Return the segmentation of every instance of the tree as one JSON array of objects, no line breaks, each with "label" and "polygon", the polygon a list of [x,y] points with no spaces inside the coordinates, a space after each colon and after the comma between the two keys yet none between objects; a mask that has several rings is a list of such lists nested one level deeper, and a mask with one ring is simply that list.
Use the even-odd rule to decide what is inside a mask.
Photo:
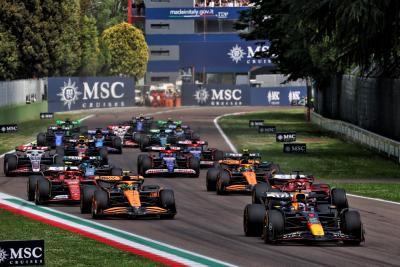
[{"label": "tree", "polygon": [[19,63],[19,57],[18,53],[16,40],[14,36],[9,33],[5,31],[0,31],[0,80],[10,80],[14,78],[20,66]]},{"label": "tree", "polygon": [[81,48],[82,52],[81,59],[81,65],[78,72],[80,76],[92,76],[96,74],[98,67],[99,56],[100,52],[99,45],[97,28],[95,18],[84,15],[82,19],[81,32]]},{"label": "tree", "polygon": [[142,31],[127,23],[120,23],[105,30],[102,35],[102,38],[110,54],[111,61],[109,65],[109,73],[113,75],[130,75],[141,79],[145,73],[149,56],[148,53],[148,48],[143,35]]}]

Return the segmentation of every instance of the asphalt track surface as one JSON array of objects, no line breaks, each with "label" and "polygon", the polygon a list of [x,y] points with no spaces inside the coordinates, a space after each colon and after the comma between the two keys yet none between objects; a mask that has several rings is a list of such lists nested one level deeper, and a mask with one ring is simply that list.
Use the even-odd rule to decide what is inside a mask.
[{"label": "asphalt track surface", "polygon": [[[361,246],[345,246],[334,244],[327,244],[309,245],[299,244],[265,245],[260,238],[244,236],[242,225],[243,209],[251,200],[249,195],[239,195],[217,196],[215,192],[207,192],[205,185],[206,170],[202,170],[200,178],[147,178],[144,184],[157,184],[174,189],[178,212],[174,220],[149,220],[105,219],[98,222],[105,224],[185,249],[234,264],[241,266],[400,266],[400,205],[350,197],[350,207],[360,210],[362,218],[366,231],[366,243]],[[126,120],[140,112],[154,114],[155,119],[165,119],[169,117],[182,120],[200,133],[203,138],[209,141],[209,145],[227,151],[228,146],[215,127],[213,121],[216,116],[228,113],[259,110],[262,108],[248,107],[230,107],[204,108],[189,107],[165,112],[166,109],[159,109],[139,108],[96,112],[95,116],[82,123],[91,127],[102,127],[114,122]],[[6,177],[2,174],[0,178],[0,191],[6,193],[26,199],[26,185],[27,177]],[[110,156],[110,162],[125,169],[131,169],[136,170],[136,157],[141,152],[137,149],[125,149],[122,155],[114,155]],[[85,218],[90,218],[90,215],[80,215],[78,206],[73,207],[63,206],[52,206],[56,209]],[[3,160],[0,160],[0,167],[3,171]]]}]

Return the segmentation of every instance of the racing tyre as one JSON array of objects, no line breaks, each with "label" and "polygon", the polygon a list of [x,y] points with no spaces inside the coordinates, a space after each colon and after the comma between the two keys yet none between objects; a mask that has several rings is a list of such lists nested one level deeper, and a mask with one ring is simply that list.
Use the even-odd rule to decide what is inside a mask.
[{"label": "racing tyre", "polygon": [[133,133],[133,138],[132,138],[136,143],[140,143],[140,139],[142,135],[139,133]]},{"label": "racing tyre", "polygon": [[217,175],[217,179],[216,190],[218,195],[224,195],[228,192],[226,192],[226,187],[229,186],[230,178],[230,176],[228,172],[223,170],[221,172],[220,170],[218,177]]},{"label": "racing tyre", "polygon": [[342,232],[353,237],[355,239],[351,240],[347,240],[343,241],[344,244],[357,245],[359,245],[363,240],[364,242],[364,231],[359,212],[354,210],[347,210],[342,214],[342,218],[341,227]]},{"label": "racing tyre", "polygon": [[265,192],[269,191],[271,188],[269,184],[265,183],[259,183],[255,185],[252,191],[252,203],[255,204],[261,204],[263,203],[262,198]]},{"label": "racing tyre", "polygon": [[94,193],[96,190],[96,186],[92,185],[84,185],[81,189],[80,210],[82,214],[86,214],[91,212],[91,206]]},{"label": "racing tyre", "polygon": [[340,211],[346,208],[348,208],[348,203],[346,193],[344,189],[336,188],[335,188],[331,190],[331,192],[332,204],[336,206],[336,208]]},{"label": "racing tyre", "polygon": [[140,168],[141,172],[141,175],[145,177],[146,176],[148,176],[145,172],[150,169],[152,168],[152,163],[151,158],[147,156],[148,157],[144,157],[142,160]]},{"label": "racing tyre", "polygon": [[109,164],[108,163],[108,152],[106,147],[101,147],[99,151],[99,154],[102,160],[102,163],[105,165]]},{"label": "racing tyre", "polygon": [[4,172],[6,176],[13,176],[12,171],[16,170],[18,166],[18,160],[16,155],[10,154],[6,154],[4,158]]},{"label": "racing tyre", "polygon": [[150,140],[148,136],[146,135],[142,135],[141,134],[139,143],[140,149],[142,152],[146,151],[146,149],[148,146],[150,142]]},{"label": "racing tyre", "polygon": [[192,135],[192,140],[197,141],[201,140],[200,139],[200,134],[196,132],[193,132]]},{"label": "racing tyre", "polygon": [[220,150],[216,150],[214,154],[214,160],[216,161],[223,160],[224,156],[224,152]]},{"label": "racing tyre", "polygon": [[216,189],[217,177],[221,169],[217,168],[209,168],[206,175],[206,185],[207,191],[216,191]]},{"label": "racing tyre", "polygon": [[189,160],[189,168],[194,170],[195,172],[195,174],[192,174],[191,177],[193,177],[198,178],[200,174],[200,163],[199,159],[197,159],[193,157],[192,156]]},{"label": "racing tyre", "polygon": [[63,166],[64,164],[63,156],[61,156],[57,154],[57,155],[54,156],[53,160],[55,165],[59,166]]},{"label": "racing tyre", "polygon": [[143,158],[147,157],[147,155],[140,154],[139,156],[138,154],[137,163],[137,170],[138,174],[142,175],[140,174],[142,174],[141,167],[142,162]]},{"label": "racing tyre", "polygon": [[46,137],[45,133],[39,133],[37,136],[37,146],[46,146]]},{"label": "racing tyre", "polygon": [[121,168],[113,167],[111,170],[111,176],[120,176],[124,173],[123,172]]},{"label": "racing tyre", "polygon": [[91,212],[92,218],[96,219],[99,218],[104,217],[104,214],[102,214],[103,210],[107,209],[109,206],[109,198],[108,193],[102,190],[96,190],[93,195],[91,208]]},{"label": "racing tyre", "polygon": [[49,199],[50,195],[50,182],[45,179],[38,179],[36,184],[35,193],[35,204],[38,205],[42,205]]},{"label": "racing tyre", "polygon": [[114,137],[112,140],[113,148],[117,149],[119,151],[116,153],[121,154],[122,154],[122,141],[120,137]]},{"label": "racing tyre", "polygon": [[28,201],[34,201],[35,199],[35,193],[36,185],[38,180],[43,179],[43,177],[39,175],[32,175],[31,177],[30,175],[27,184],[27,195]]},{"label": "racing tyre", "polygon": [[167,189],[165,189],[160,192],[160,203],[163,208],[168,209],[169,214],[162,214],[160,217],[164,219],[172,219],[174,218],[176,214],[176,210],[174,194],[173,190]]},{"label": "racing tyre", "polygon": [[284,218],[281,212],[277,210],[267,210],[267,213],[265,214],[262,228],[263,232],[262,237],[265,243],[275,243],[279,242],[277,240],[280,236],[284,234]]},{"label": "racing tyre", "polygon": [[263,227],[263,222],[265,214],[265,209],[264,205],[258,204],[248,204],[245,208],[243,218],[243,226],[244,232],[246,236],[261,236]]},{"label": "racing tyre", "polygon": [[[168,136],[167,139],[167,143],[172,144],[176,144],[178,140],[178,138],[179,138],[181,137],[172,136]],[[181,138],[180,140],[182,140]]]}]

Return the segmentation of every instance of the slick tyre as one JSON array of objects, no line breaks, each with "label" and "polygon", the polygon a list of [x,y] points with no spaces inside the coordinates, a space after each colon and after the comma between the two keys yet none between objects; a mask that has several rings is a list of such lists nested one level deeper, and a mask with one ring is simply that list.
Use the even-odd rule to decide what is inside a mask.
[{"label": "slick tyre", "polygon": [[206,175],[206,185],[207,191],[216,191],[216,189],[217,177],[221,169],[217,168],[209,168]]},{"label": "slick tyre", "polygon": [[189,168],[194,170],[195,172],[195,174],[192,174],[191,177],[193,177],[198,178],[200,174],[200,163],[199,159],[197,159],[193,157],[192,156],[189,160]]},{"label": "slick tyre", "polygon": [[106,147],[101,147],[99,151],[99,155],[101,158],[103,164],[106,165],[108,164],[108,151]]},{"label": "slick tyre", "polygon": [[37,146],[46,146],[46,137],[45,133],[39,133],[37,136]]},{"label": "slick tyre", "polygon": [[113,148],[117,149],[117,153],[120,154],[122,154],[122,141],[120,137],[114,137],[112,140]]},{"label": "slick tyre", "polygon": [[220,150],[216,150],[214,153],[214,160],[216,161],[223,160],[224,156],[224,152]]},{"label": "slick tyre", "polygon": [[223,170],[221,171],[220,171],[217,177],[217,179],[216,190],[218,195],[224,195],[227,193],[226,188],[228,185],[229,187],[230,180],[230,176],[228,172],[224,170]]},{"label": "slick tyre", "polygon": [[277,210],[267,210],[267,211],[264,217],[263,226],[262,228],[263,232],[262,237],[265,243],[278,243],[278,238],[282,235],[284,234],[284,218],[281,212]]},{"label": "slick tyre", "polygon": [[148,136],[146,135],[141,135],[140,138],[139,146],[141,151],[144,152],[145,152],[147,147],[149,146],[150,140]]},{"label": "slick tyre", "polygon": [[336,206],[336,208],[340,211],[344,209],[348,208],[348,202],[345,190],[344,189],[336,188],[335,188],[331,190],[331,192],[332,204]]},{"label": "slick tyre", "polygon": [[96,186],[94,185],[83,185],[81,189],[80,210],[82,214],[87,214],[91,212],[92,198],[93,200],[94,193],[96,190]]},{"label": "slick tyre", "polygon": [[150,157],[148,156],[147,156],[143,158],[141,164],[141,173],[142,171],[141,175],[145,177],[149,176],[150,175],[146,174],[146,171],[152,168],[152,162]]},{"label": "slick tyre", "polygon": [[4,158],[4,172],[6,176],[13,176],[13,175],[12,171],[16,170],[18,166],[18,160],[16,155],[10,154],[6,154]]},{"label": "slick tyre", "polygon": [[263,195],[271,189],[270,185],[266,183],[259,183],[255,185],[252,191],[252,203],[255,204],[261,204],[263,203],[262,198]]},{"label": "slick tyre", "polygon": [[341,227],[342,232],[353,237],[355,239],[351,240],[347,240],[343,241],[344,244],[355,245],[360,245],[360,244],[364,239],[364,231],[359,212],[354,210],[347,210],[342,214],[342,218]]},{"label": "slick tyre", "polygon": [[38,179],[36,184],[35,193],[35,204],[37,205],[41,205],[45,204],[46,201],[49,200],[50,194],[50,184],[48,180],[44,179]]},{"label": "slick tyre", "polygon": [[196,132],[193,132],[192,135],[192,140],[197,141],[201,140],[200,139],[200,134]]},{"label": "slick tyre", "polygon": [[33,176],[29,176],[27,184],[27,195],[28,201],[34,201],[35,199],[35,195],[36,185],[38,180],[43,179],[43,177],[39,175],[31,175]]},{"label": "slick tyre", "polygon": [[259,204],[248,204],[245,208],[243,218],[243,226],[244,232],[246,236],[261,236],[263,227],[263,222],[265,214],[265,208],[263,205]]},{"label": "slick tyre", "polygon": [[62,166],[64,165],[64,161],[63,156],[56,154],[53,159],[53,163],[58,166]]},{"label": "slick tyre", "polygon": [[175,217],[176,213],[176,207],[175,202],[174,193],[172,190],[168,189],[165,189],[160,192],[160,201],[161,207],[166,209],[168,210],[168,214],[163,214],[159,216],[164,219],[172,219]]},{"label": "slick tyre", "polygon": [[102,190],[96,190],[93,195],[91,208],[91,212],[92,218],[96,219],[104,217],[103,211],[109,207],[109,198],[108,193]]}]

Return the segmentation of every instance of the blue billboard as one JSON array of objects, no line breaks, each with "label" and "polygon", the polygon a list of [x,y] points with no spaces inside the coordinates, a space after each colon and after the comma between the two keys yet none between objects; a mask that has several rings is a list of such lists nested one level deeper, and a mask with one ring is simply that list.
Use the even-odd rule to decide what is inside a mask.
[{"label": "blue billboard", "polygon": [[269,43],[265,41],[262,42],[258,41],[247,42],[244,41],[240,42],[186,42],[180,43],[180,63],[182,68],[190,66],[199,69],[210,67],[214,68],[217,67],[231,67],[232,71],[235,71],[235,68],[246,67],[247,70],[255,66],[268,66],[273,67],[274,65],[269,58],[258,58],[257,53],[266,51],[269,47]]},{"label": "blue billboard", "polygon": [[56,112],[76,110],[87,109],[121,107],[134,106],[135,91],[134,88],[134,79],[127,77],[57,77],[53,78],[48,78],[48,112]]},{"label": "blue billboard", "polygon": [[295,102],[305,98],[307,94],[306,86],[298,86],[276,87],[261,88],[251,87],[247,85],[242,85],[238,86],[234,85],[203,85],[185,84],[182,88],[182,101],[183,105],[217,106],[290,106],[293,100]]},{"label": "blue billboard", "polygon": [[167,19],[204,19],[220,19],[235,20],[239,19],[240,12],[249,8],[247,7],[200,7],[186,8],[188,7],[181,8],[146,8],[146,19],[154,20]]}]

